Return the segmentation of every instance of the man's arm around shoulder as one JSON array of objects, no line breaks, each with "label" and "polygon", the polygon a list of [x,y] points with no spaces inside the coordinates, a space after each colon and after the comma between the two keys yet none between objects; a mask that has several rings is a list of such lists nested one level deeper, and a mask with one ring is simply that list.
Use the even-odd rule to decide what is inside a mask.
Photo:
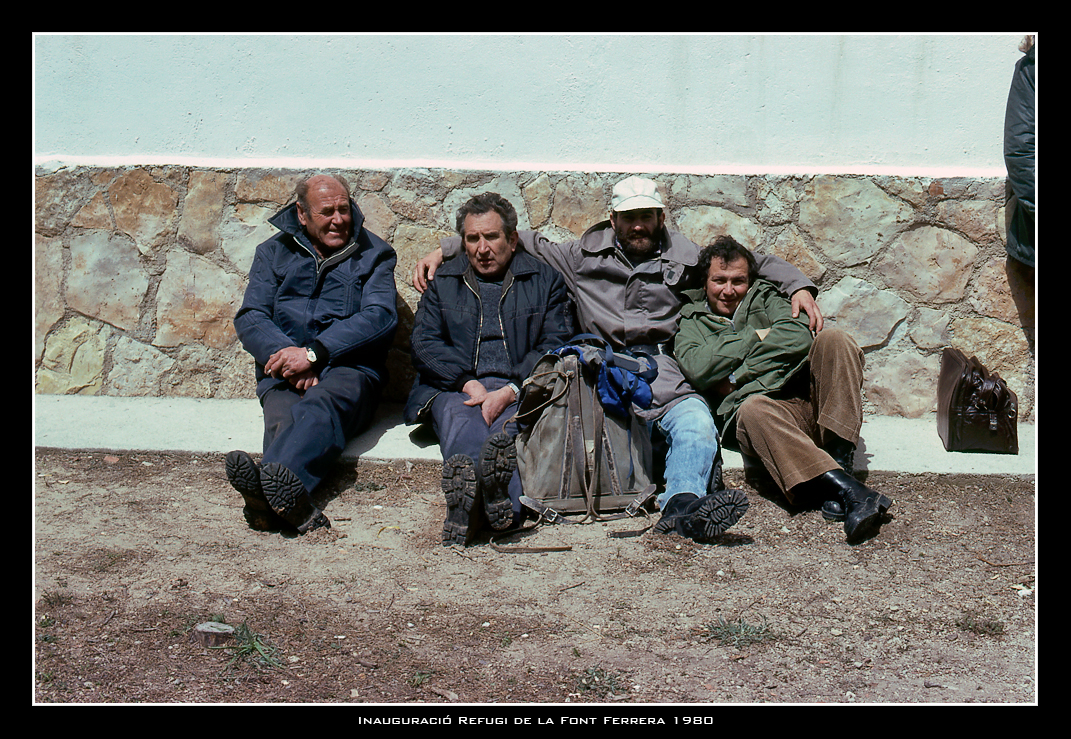
[{"label": "man's arm around shoulder", "polygon": [[802,311],[808,316],[810,329],[813,332],[821,331],[824,326],[824,319],[816,303],[817,287],[800,270],[790,263],[776,256],[761,254],[756,254],[760,277],[776,285],[784,295],[791,296],[793,317],[798,317]]}]

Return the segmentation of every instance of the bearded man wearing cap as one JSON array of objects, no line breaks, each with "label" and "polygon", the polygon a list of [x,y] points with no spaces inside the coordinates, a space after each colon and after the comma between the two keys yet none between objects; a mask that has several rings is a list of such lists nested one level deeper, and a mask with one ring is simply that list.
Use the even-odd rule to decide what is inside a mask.
[{"label": "bearded man wearing cap", "polygon": [[[710,410],[700,394],[685,379],[671,352],[685,290],[703,286],[704,276],[698,268],[699,247],[681,234],[665,227],[665,207],[655,181],[633,175],[613,187],[609,219],[592,226],[577,240],[564,243],[551,242],[536,232],[520,231],[520,239],[526,250],[561,273],[575,302],[579,331],[600,335],[616,351],[639,349],[656,356],[659,372],[652,385],[653,401],[649,409],[633,409],[650,424],[655,448],[665,454],[665,487],[655,500],[663,516],[654,529],[662,534],[672,531],[700,542],[708,541],[731,527],[746,511],[749,504],[743,491],[721,489],[713,473],[718,447],[718,432]],[[793,314],[807,313],[811,330],[822,330],[822,318],[814,299],[817,289],[798,269],[777,257],[758,255],[759,274],[792,299]],[[442,261],[460,254],[460,240],[452,237],[418,263],[414,273],[414,286],[422,293]]]}]

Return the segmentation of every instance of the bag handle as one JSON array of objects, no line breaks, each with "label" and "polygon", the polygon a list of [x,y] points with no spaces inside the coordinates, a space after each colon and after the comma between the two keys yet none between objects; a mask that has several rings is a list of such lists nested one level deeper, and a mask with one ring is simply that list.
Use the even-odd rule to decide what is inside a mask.
[{"label": "bag handle", "polygon": [[566,387],[555,394],[550,395],[547,400],[531,408],[522,409],[522,402],[518,401],[518,408],[511,421],[516,422],[532,417],[538,417],[543,410],[557,402],[568,390],[568,381],[569,375],[568,371],[552,370],[530,376],[522,382],[522,396],[528,387],[536,380],[551,376],[563,377],[567,379]]}]

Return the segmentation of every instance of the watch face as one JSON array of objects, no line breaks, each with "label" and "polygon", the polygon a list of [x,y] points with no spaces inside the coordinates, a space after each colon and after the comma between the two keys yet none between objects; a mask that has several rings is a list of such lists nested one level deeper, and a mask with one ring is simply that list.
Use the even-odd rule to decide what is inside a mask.
[{"label": "watch face", "polygon": [[315,363],[317,359],[315,352],[311,349],[307,349],[307,358],[310,363]]}]

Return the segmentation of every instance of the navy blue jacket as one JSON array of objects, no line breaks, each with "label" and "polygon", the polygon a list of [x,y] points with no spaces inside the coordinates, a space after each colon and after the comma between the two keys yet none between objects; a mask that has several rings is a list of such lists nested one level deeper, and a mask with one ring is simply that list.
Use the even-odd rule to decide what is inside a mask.
[{"label": "navy blue jacket", "polygon": [[337,365],[361,369],[380,385],[386,382],[386,358],[398,324],[394,275],[397,255],[388,243],[363,227],[364,216],[351,199],[354,239],[346,246],[320,261],[298,220],[296,205],[287,206],[268,221],[281,232],[257,247],[242,305],[233,321],[240,341],[255,360],[258,397],[279,380],[264,375],[263,365],[273,353],[290,346],[315,347],[319,358],[316,366],[323,372]]},{"label": "navy blue jacket", "polygon": [[[405,408],[405,423],[414,424],[427,421],[426,413],[432,400],[442,391],[460,392],[466,382],[475,378],[482,312],[478,286],[467,257],[463,254],[442,264],[420,300],[412,336],[412,363],[418,374]],[[500,314],[508,355],[513,367],[509,378],[519,386],[528,375],[542,355],[563,345],[573,336],[572,309],[564,281],[559,273],[518,248],[504,278]]]},{"label": "navy blue jacket", "polygon": [[1006,249],[1009,255],[1030,267],[1035,267],[1035,243],[1034,236],[1036,205],[1035,196],[1036,144],[1035,105],[1035,45],[1017,62],[1007,102],[1004,133],[1004,157],[1008,174],[1008,184],[1015,198],[1006,205],[1009,210]]}]

